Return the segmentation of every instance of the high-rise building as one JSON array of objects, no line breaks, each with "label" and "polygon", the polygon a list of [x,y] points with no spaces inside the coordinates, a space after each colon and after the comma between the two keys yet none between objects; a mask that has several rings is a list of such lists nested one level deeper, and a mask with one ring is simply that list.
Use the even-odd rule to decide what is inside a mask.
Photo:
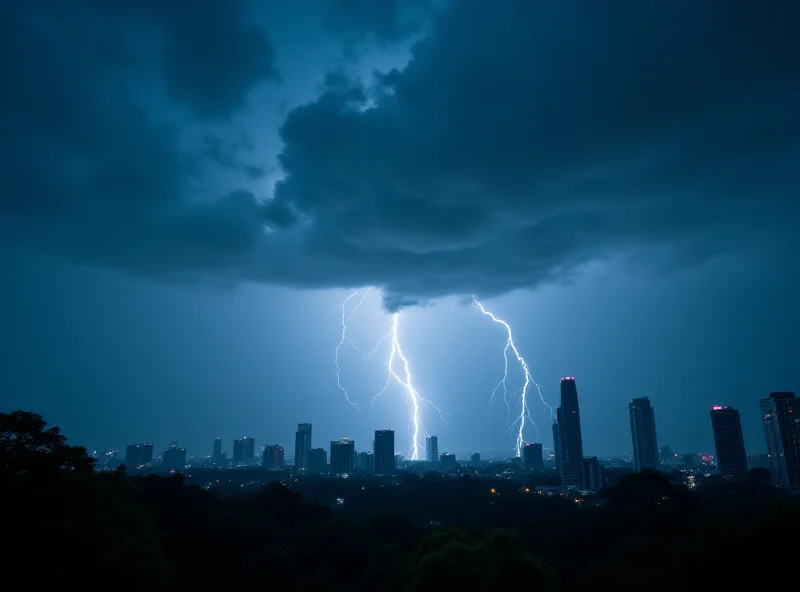
[{"label": "high-rise building", "polygon": [[522,452],[524,471],[539,471],[543,470],[543,451],[541,443],[525,443]]},{"label": "high-rise building", "polygon": [[151,462],[152,462],[153,458],[153,443],[143,443],[141,448],[142,452],[141,461],[141,465],[146,465]]},{"label": "high-rise building", "polygon": [[431,436],[426,438],[426,458],[427,462],[439,462],[438,441],[438,436]]},{"label": "high-rise building", "polygon": [[670,446],[665,445],[660,447],[660,459],[661,463],[671,464],[675,462],[675,455],[672,450]]},{"label": "high-rise building", "polygon": [[162,467],[169,471],[182,471],[185,469],[187,462],[187,454],[186,449],[178,446],[178,442],[172,442],[169,448],[165,450],[162,459]]},{"label": "high-rise building", "polygon": [[457,466],[456,456],[452,453],[443,453],[440,458],[441,460],[441,464],[442,468],[453,468]]},{"label": "high-rise building", "polygon": [[354,472],[354,462],[355,454],[354,441],[347,438],[342,438],[331,442],[330,449],[330,467],[331,473],[335,475],[350,474]]},{"label": "high-rise building", "polygon": [[563,377],[560,382],[561,405],[558,409],[558,430],[559,434],[561,467],[560,467],[562,486],[580,488],[583,483],[583,449],[580,416],[577,390],[574,377]]},{"label": "high-rise building", "polygon": [[149,443],[143,444],[129,444],[126,448],[125,465],[128,470],[137,470],[153,461],[153,444]]},{"label": "high-rise building", "polygon": [[327,451],[322,448],[313,448],[307,452],[307,471],[311,474],[324,474],[328,472],[328,464]]},{"label": "high-rise building", "polygon": [[296,469],[308,469],[307,454],[311,450],[312,442],[312,423],[299,423],[297,428],[295,440],[295,454],[294,461]]},{"label": "high-rise building", "polygon": [[481,456],[479,452],[473,452],[471,456],[471,464],[476,465],[480,465],[481,463]]},{"label": "high-rise building", "polygon": [[710,412],[713,433],[716,451],[718,472],[723,475],[740,478],[746,477],[748,473],[747,460],[744,444],[739,410],[726,406],[714,406]]},{"label": "high-rise building", "polygon": [[214,443],[212,461],[215,463],[219,463],[221,459],[222,455],[222,440],[220,437],[216,437]]},{"label": "high-rise building", "polygon": [[590,491],[595,492],[600,491],[603,487],[602,469],[600,465],[597,457],[591,456],[583,459],[584,489]]},{"label": "high-rise building", "polygon": [[375,458],[373,453],[369,452],[361,452],[357,454],[356,469],[364,472],[371,473],[375,471]]},{"label": "high-rise building", "polygon": [[638,472],[647,469],[655,469],[659,468],[658,451],[654,413],[648,397],[640,397],[632,400],[629,406],[630,421],[634,456],[634,470]]},{"label": "high-rise building", "polygon": [[129,471],[138,469],[141,464],[141,444],[129,444],[126,446],[125,465]]},{"label": "high-rise building", "polygon": [[244,437],[234,440],[233,446],[233,460],[234,464],[246,463],[255,458],[255,441],[254,437]]},{"label": "high-rise building", "polygon": [[395,470],[395,450],[394,452],[395,435],[393,430],[375,430],[374,467],[375,474],[392,474]]},{"label": "high-rise building", "polygon": [[276,444],[274,445],[269,445],[265,446],[262,459],[262,466],[268,469],[277,469],[284,466],[284,448]]},{"label": "high-rise building", "polygon": [[761,400],[760,405],[765,436],[771,466],[772,482],[776,485],[784,487],[800,487],[800,402],[793,392],[772,392],[769,397]]},{"label": "high-rise building", "polygon": [[[554,448],[553,446],[555,461],[555,469],[560,472],[561,470],[561,445],[558,418],[552,425]],[[560,417],[561,409],[560,406],[557,411],[557,417]]]}]

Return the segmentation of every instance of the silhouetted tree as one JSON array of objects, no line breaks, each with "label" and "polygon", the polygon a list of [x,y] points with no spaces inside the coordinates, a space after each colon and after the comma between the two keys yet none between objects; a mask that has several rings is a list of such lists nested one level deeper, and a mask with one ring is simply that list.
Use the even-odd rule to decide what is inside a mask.
[{"label": "silhouetted tree", "polygon": [[66,439],[60,432],[58,427],[46,428],[47,424],[41,415],[21,410],[17,410],[10,413],[0,413],[0,474],[6,478],[28,472],[40,474],[58,472],[62,470],[75,471],[91,471],[94,461],[83,447],[68,445]]}]

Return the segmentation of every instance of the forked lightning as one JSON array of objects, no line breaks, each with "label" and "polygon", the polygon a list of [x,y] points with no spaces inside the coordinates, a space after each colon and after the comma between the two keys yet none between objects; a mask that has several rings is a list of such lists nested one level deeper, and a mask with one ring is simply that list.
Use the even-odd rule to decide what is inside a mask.
[{"label": "forked lightning", "polygon": [[534,379],[525,360],[520,354],[514,342],[511,327],[507,322],[499,318],[485,308],[477,298],[473,296],[473,303],[480,311],[494,322],[503,326],[507,334],[507,341],[503,351],[505,363],[503,377],[492,393],[492,399],[498,389],[502,386],[507,407],[510,407],[507,395],[508,363],[508,351],[512,351],[524,372],[524,383],[520,391],[521,406],[519,416],[509,429],[518,423],[518,429],[515,447],[515,452],[517,457],[521,456],[522,448],[524,444],[524,433],[526,422],[530,421],[534,429],[538,430],[530,415],[527,397],[529,389],[533,386],[536,390],[542,402],[552,416],[552,408],[543,397],[540,386]]},{"label": "forked lightning", "polygon": [[361,294],[362,290],[358,290],[350,294],[342,303],[342,331],[340,341],[335,350],[335,361],[334,366],[337,378],[337,385],[344,394],[348,402],[358,409],[360,405],[352,401],[348,393],[341,383],[339,357],[341,346],[347,342],[357,351],[362,354],[362,359],[368,359],[380,346],[388,338],[391,342],[391,348],[387,362],[387,379],[384,386],[370,401],[371,408],[377,398],[383,394],[394,380],[397,384],[408,396],[411,416],[410,420],[412,436],[411,455],[411,460],[420,460],[420,438],[427,435],[421,419],[421,409],[423,402],[434,408],[443,419],[444,412],[429,400],[422,397],[413,385],[409,361],[403,352],[400,342],[398,329],[400,313],[393,313],[389,332],[381,338],[372,350],[366,352],[354,344],[347,333],[347,327],[349,322],[357,312],[370,290],[365,289],[350,314],[346,313],[347,302]]}]

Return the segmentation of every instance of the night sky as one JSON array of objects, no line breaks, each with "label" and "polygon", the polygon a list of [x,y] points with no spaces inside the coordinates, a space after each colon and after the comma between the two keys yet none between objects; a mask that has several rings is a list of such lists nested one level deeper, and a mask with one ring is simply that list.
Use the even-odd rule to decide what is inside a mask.
[{"label": "night sky", "polygon": [[[391,338],[365,361],[348,340],[340,351],[340,377],[357,410],[335,384],[334,352],[342,334],[342,301],[357,288],[371,288],[348,330],[360,349],[371,350],[400,312],[398,336],[420,395],[442,409],[423,403],[420,417],[443,451],[512,451],[520,399],[489,398],[502,375],[506,332],[471,304],[473,294],[513,328],[515,343],[554,409],[561,376],[577,377],[586,455],[631,452],[627,402],[648,395],[655,409],[658,440],[678,451],[714,451],[708,408],[718,403],[740,408],[748,452],[765,450],[757,400],[779,390],[799,391],[800,271],[800,3],[785,0],[544,1],[302,0],[264,2],[175,0],[12,0],[0,3],[0,327],[0,408],[36,410],[77,444],[109,449],[147,440],[160,450],[176,439],[192,454],[211,454],[214,436],[223,436],[225,452],[235,437],[254,435],[258,445],[278,442],[291,456],[297,422],[313,422],[315,447],[346,435],[367,451],[375,429],[394,428],[400,453],[411,448],[408,395],[394,384],[370,405],[386,381]],[[545,447],[552,446],[549,413],[533,389],[527,401]],[[522,370],[511,358],[508,394],[522,386]],[[536,426],[527,423],[525,440],[539,441]]]}]

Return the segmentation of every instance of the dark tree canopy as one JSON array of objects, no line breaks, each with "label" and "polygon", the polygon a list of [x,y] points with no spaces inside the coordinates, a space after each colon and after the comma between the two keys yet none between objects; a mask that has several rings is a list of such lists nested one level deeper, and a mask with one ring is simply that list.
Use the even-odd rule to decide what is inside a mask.
[{"label": "dark tree canopy", "polygon": [[47,423],[41,415],[23,410],[17,410],[10,413],[0,413],[0,470],[5,477],[31,472],[36,474],[58,472],[62,470],[73,471],[91,471],[94,461],[88,454],[84,447],[69,445],[58,427],[47,428]]}]

